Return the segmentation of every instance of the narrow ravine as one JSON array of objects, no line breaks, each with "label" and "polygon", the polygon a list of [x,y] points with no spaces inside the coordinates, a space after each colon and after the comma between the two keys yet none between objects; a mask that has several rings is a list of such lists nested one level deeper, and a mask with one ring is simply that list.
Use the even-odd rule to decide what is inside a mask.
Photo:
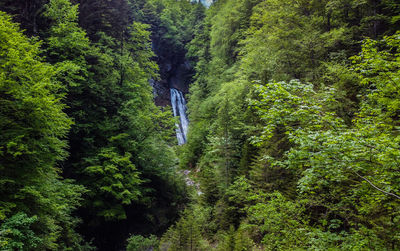
[{"label": "narrow ravine", "polygon": [[1,0],[0,8],[0,250],[162,251],[305,250],[400,250],[400,83],[400,0],[301,0]]}]

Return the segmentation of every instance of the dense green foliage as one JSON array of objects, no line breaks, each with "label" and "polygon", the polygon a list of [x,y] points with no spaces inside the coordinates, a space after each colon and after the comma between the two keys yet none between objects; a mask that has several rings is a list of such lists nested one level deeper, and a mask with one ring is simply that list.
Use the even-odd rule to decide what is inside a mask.
[{"label": "dense green foliage", "polygon": [[[205,19],[196,31],[195,37],[188,45],[190,56],[197,59],[195,81],[190,87],[189,106],[190,125],[188,142],[180,151],[181,167],[192,167],[196,172],[193,178],[199,181],[202,194],[195,199],[194,204],[164,236],[163,243],[170,250],[287,250],[300,249],[323,250],[395,250],[399,249],[400,192],[398,170],[398,126],[399,44],[398,24],[399,6],[395,1],[324,1],[227,0],[215,2],[207,11]],[[196,228],[195,248],[187,248],[188,240],[181,239],[189,230],[186,224]]]},{"label": "dense green foliage", "polygon": [[1,240],[2,249],[12,250],[19,249],[23,250],[64,249],[80,246],[81,238],[73,232],[77,221],[70,213],[80,204],[80,198],[85,189],[67,180],[61,180],[57,163],[66,157],[66,144],[65,137],[71,125],[71,121],[63,111],[66,106],[60,102],[65,95],[61,87],[53,78],[58,68],[43,62],[40,56],[39,44],[35,39],[30,40],[22,34],[17,26],[11,22],[10,17],[1,11],[0,17],[1,59],[1,143],[0,147],[1,163],[0,169],[1,175],[1,199],[0,218],[3,222]]},{"label": "dense green foliage", "polygon": [[[75,215],[83,219],[79,229],[87,241],[92,240],[94,245],[103,250],[122,249],[129,234],[146,234],[163,232],[176,218],[178,210],[187,199],[186,188],[183,181],[175,169],[177,161],[174,151],[174,121],[170,111],[163,111],[155,106],[149,79],[158,79],[158,68],[151,46],[151,29],[159,29],[165,20],[153,27],[136,17],[150,6],[154,12],[161,1],[150,2],[143,6],[135,6],[137,1],[87,1],[51,0],[47,1],[8,1],[0,3],[0,8],[10,13],[26,29],[25,33],[36,37],[26,38],[6,13],[1,13],[1,131],[0,145],[1,163],[1,198],[0,219],[2,227],[1,244],[5,249],[42,250],[90,249],[75,230],[79,221]],[[167,36],[169,29],[159,35]]]},{"label": "dense green foliage", "polygon": [[[0,5],[0,250],[167,250],[400,250],[400,138],[399,134],[400,98],[400,4],[393,0],[301,0],[217,0],[209,8],[190,0],[4,0]],[[174,131],[176,121],[168,107],[156,107],[151,84],[157,81],[187,93],[190,125],[187,144],[177,147]]]},{"label": "dense green foliage", "polygon": [[128,240],[127,251],[144,251],[154,248],[152,249],[156,249],[158,246],[158,240],[156,236],[152,235],[147,238],[144,237],[140,235],[133,235],[135,236],[131,236]]}]

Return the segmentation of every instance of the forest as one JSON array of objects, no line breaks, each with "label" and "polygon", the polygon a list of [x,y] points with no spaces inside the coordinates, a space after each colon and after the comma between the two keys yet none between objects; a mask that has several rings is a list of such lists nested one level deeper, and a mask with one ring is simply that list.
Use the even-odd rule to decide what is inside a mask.
[{"label": "forest", "polygon": [[0,250],[9,251],[76,250],[125,251],[161,251],[354,250],[400,250],[400,2],[395,0],[5,0],[0,0]]}]

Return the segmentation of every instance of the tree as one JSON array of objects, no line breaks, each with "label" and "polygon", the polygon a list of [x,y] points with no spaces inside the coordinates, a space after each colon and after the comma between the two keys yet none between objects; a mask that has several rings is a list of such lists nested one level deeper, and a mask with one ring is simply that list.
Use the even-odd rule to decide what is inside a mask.
[{"label": "tree", "polygon": [[[307,198],[313,220],[318,220],[327,232],[332,228],[346,230],[352,234],[345,238],[361,238],[360,246],[367,248],[386,246],[392,248],[397,247],[396,236],[389,234],[397,231],[394,222],[397,214],[398,200],[397,176],[393,164],[399,153],[395,150],[398,143],[397,135],[393,133],[393,123],[396,118],[397,102],[392,99],[395,89],[392,79],[397,77],[397,61],[398,39],[397,35],[393,37],[388,37],[382,42],[383,50],[377,48],[377,42],[366,41],[361,55],[353,58],[358,63],[354,68],[360,72],[360,82],[365,86],[361,98],[361,107],[353,125],[349,127],[329,109],[335,102],[335,89],[327,89],[318,93],[312,90],[311,86],[294,82],[281,84],[277,83],[260,86],[262,100],[252,103],[260,113],[261,117],[267,124],[261,137],[255,137],[255,143],[269,142],[278,126],[282,127],[293,145],[281,158],[267,157],[271,166],[282,166],[299,173],[297,187],[302,198]],[[369,223],[378,227],[368,231],[363,230]],[[380,227],[389,231],[381,235]],[[321,216],[321,210],[326,212]]]},{"label": "tree", "polygon": [[44,9],[43,7],[46,1],[42,0],[5,0],[0,3],[0,10],[4,11],[13,16],[14,21],[19,23],[24,31],[25,30],[28,35],[38,35],[40,32],[43,26],[45,26],[46,22],[41,15]]},{"label": "tree", "polygon": [[[1,121],[0,152],[1,157],[0,168],[1,179],[0,184],[1,201],[0,220],[4,222],[4,227],[13,225],[16,218],[21,217],[21,224],[25,221],[25,229],[10,235],[5,235],[16,245],[20,245],[21,239],[28,238],[32,241],[25,243],[25,248],[31,247],[35,249],[80,248],[82,240],[80,236],[73,231],[77,221],[71,214],[80,204],[81,196],[85,189],[74,184],[70,181],[61,179],[57,163],[66,157],[66,144],[65,137],[72,123],[63,110],[66,106],[60,102],[64,95],[59,84],[52,79],[56,71],[54,67],[43,62],[40,56],[40,44],[37,40],[29,39],[23,35],[16,24],[12,23],[9,16],[1,11],[0,16],[0,45],[1,49],[0,76],[1,81],[0,90],[2,108],[0,112]],[[16,229],[20,228],[15,224]]]}]

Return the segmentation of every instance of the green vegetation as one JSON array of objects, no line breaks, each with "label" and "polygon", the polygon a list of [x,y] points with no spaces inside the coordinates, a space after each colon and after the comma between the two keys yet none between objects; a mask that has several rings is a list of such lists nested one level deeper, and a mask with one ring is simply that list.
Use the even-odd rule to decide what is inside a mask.
[{"label": "green vegetation", "polygon": [[[209,8],[190,0],[32,0],[4,0],[0,5],[0,250],[185,250],[400,250],[400,30],[400,4],[395,0],[301,0],[216,0]],[[176,120],[170,108],[155,106],[151,80],[190,91],[186,94],[190,124],[187,144],[178,147],[174,132]],[[187,186],[181,170],[186,170],[195,185]]]},{"label": "green vegetation", "polygon": [[140,235],[132,236],[128,239],[128,243],[127,248],[126,246],[127,251],[144,251],[148,250],[152,248],[157,248],[158,246],[158,240],[156,236],[152,235],[147,238],[144,237]]},{"label": "green vegetation", "polygon": [[[203,193],[194,200],[194,213],[187,212],[164,236],[164,243],[175,243],[177,236],[182,236],[182,226],[187,222],[198,222],[199,237],[196,243],[208,243],[210,247],[197,246],[193,249],[173,247],[169,250],[287,250],[300,249],[323,250],[399,250],[400,192],[398,170],[398,101],[400,36],[397,32],[399,5],[393,1],[300,1],[248,0],[234,1],[226,0],[213,3],[193,41],[189,43],[190,51],[197,59],[195,80],[191,86],[188,106],[190,123],[188,142],[180,151],[181,167],[192,166]],[[195,216],[190,221],[186,214]]]},{"label": "green vegetation", "polygon": [[[29,27],[30,18],[25,17],[26,6],[35,7],[37,27],[24,32],[37,35],[28,39],[6,13],[1,13],[1,132],[0,152],[1,156],[1,197],[0,218],[3,231],[0,236],[2,249],[47,250],[82,250],[88,248],[81,236],[103,250],[122,249],[129,234],[146,234],[163,232],[176,218],[179,209],[187,199],[186,188],[182,179],[176,175],[176,156],[174,152],[174,124],[170,110],[164,112],[154,104],[149,79],[158,77],[154,54],[151,50],[150,25],[134,21],[111,23],[115,27],[110,31],[108,22],[121,20],[107,20],[108,11],[120,12],[130,5],[112,6],[107,9],[96,9],[92,6],[98,25],[85,32],[85,19],[79,19],[79,10],[86,11],[87,5],[76,6],[68,0],[50,0],[23,4],[18,1],[6,3],[2,8],[16,15],[15,20],[21,20],[22,27]],[[90,2],[86,4],[100,4],[101,0]],[[125,15],[133,15],[134,8]],[[79,223],[79,234],[75,231]]]}]

